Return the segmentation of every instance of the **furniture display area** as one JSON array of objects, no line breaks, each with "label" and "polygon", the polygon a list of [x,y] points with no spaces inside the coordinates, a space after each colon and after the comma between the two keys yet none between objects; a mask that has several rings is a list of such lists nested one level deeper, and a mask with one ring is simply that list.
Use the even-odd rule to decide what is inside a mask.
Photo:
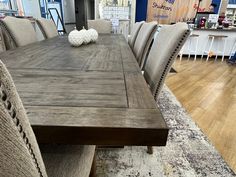
[{"label": "furniture display area", "polygon": [[168,129],[148,87],[141,73],[136,60],[128,44],[122,35],[112,35],[100,35],[97,43],[91,44],[77,48],[71,47],[67,40],[67,36],[61,36],[22,47],[2,53],[0,57],[9,69],[15,82],[24,104],[30,121],[39,143],[87,144],[98,145],[123,145],[162,146],[166,144],[168,132]]},{"label": "furniture display area", "polygon": [[[188,54],[195,55],[199,55],[201,56],[202,54],[206,55],[208,54],[204,53],[208,49],[206,45],[210,46],[211,38],[210,40],[209,35],[222,36],[226,36],[228,37],[224,40],[219,40],[215,39],[211,49],[212,54],[215,55],[218,53],[218,50],[222,51],[222,52],[220,52],[218,56],[222,56],[222,53],[225,55],[223,56],[230,56],[232,48],[232,47],[235,43],[236,37],[236,29],[232,28],[234,29],[194,29],[192,32],[192,34],[197,35],[199,36],[197,40],[193,41],[189,49],[189,47],[188,45],[191,39],[188,39],[185,46],[183,47],[182,52],[183,55],[190,55]],[[196,44],[198,40],[198,45],[197,50],[196,48]],[[223,51],[222,50],[224,48],[226,49]],[[224,43],[225,40],[225,45]]]},{"label": "furniture display area", "polygon": [[[63,174],[73,176],[75,168],[78,176],[88,176],[92,165],[96,145],[113,146],[148,146],[148,152],[152,154],[152,146],[165,146],[167,141],[168,128],[159,109],[156,105],[157,98],[166,76],[183,43],[187,37],[189,30],[186,23],[181,23],[171,26],[167,26],[160,31],[158,39],[161,40],[169,33],[169,41],[177,41],[171,45],[167,42],[169,48],[156,46],[157,40],[151,48],[150,53],[150,61],[144,71],[144,78],[138,63],[139,59],[135,57],[124,36],[112,34],[100,34],[98,42],[73,48],[68,41],[68,36],[53,36],[43,41],[20,46],[0,54],[1,59],[9,68],[26,109],[26,113],[40,146],[42,156],[49,176],[57,176]],[[144,23],[144,31],[148,31],[151,36],[144,39],[137,36],[136,42],[143,48],[150,45],[149,41],[153,39],[153,31],[157,27],[156,23]],[[14,109],[10,115],[17,120],[16,126],[21,133],[24,128]],[[155,52],[162,52],[159,62],[155,62]],[[51,21],[46,21],[43,31],[51,27]],[[68,169],[67,161],[71,162]],[[6,108],[10,107],[7,101]],[[58,169],[67,169],[62,171],[56,170]],[[6,100],[3,94],[2,99]]]}]

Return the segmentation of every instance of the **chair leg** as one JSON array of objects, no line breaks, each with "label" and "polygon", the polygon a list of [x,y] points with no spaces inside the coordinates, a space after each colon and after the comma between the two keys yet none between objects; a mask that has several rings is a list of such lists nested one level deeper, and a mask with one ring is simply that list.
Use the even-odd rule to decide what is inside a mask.
[{"label": "chair leg", "polygon": [[180,61],[182,61],[182,55],[184,54],[180,53]]},{"label": "chair leg", "polygon": [[[217,61],[218,55],[219,45],[216,41],[216,50],[215,61]],[[219,41],[220,41],[220,40],[219,39]]]},{"label": "chair leg", "polygon": [[222,55],[222,63],[224,61],[225,51],[226,43],[226,39],[224,39],[224,43]]},{"label": "chair leg", "polygon": [[196,61],[197,57],[197,53],[198,47],[199,37],[197,37],[197,39],[195,49],[195,54],[194,61]]},{"label": "chair leg", "polygon": [[201,57],[201,60],[203,60],[204,55],[206,51],[208,44],[210,39],[208,37],[208,40],[204,47]]},{"label": "chair leg", "polygon": [[236,39],[234,43],[234,44],[230,51],[230,54],[229,59],[231,59],[233,55],[233,53],[236,49]]},{"label": "chair leg", "polygon": [[212,38],[209,49],[207,54],[207,58],[206,61],[210,60],[209,59],[209,54],[211,51],[213,45],[214,39],[214,37],[212,37]]},{"label": "chair leg", "polygon": [[180,59],[181,62],[182,60],[183,52],[185,48],[183,45],[179,53]]},{"label": "chair leg", "polygon": [[153,154],[153,147],[151,146],[147,146],[147,153],[149,154]]},{"label": "chair leg", "polygon": [[192,41],[191,40],[193,39],[189,38],[188,49],[188,61],[190,59],[191,55],[191,43]]},{"label": "chair leg", "polygon": [[91,169],[89,177],[96,177],[96,152],[95,152],[93,160]]}]

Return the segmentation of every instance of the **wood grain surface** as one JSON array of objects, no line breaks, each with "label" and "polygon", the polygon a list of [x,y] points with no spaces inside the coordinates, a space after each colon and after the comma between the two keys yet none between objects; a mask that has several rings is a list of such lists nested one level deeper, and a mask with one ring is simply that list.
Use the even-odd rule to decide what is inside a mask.
[{"label": "wood grain surface", "polygon": [[174,67],[179,73],[169,75],[167,82],[168,86],[188,112],[204,133],[210,140],[233,170],[236,172],[236,125],[236,76],[236,69],[235,65],[228,65],[224,62],[219,61],[214,61],[214,57],[207,62],[198,58],[196,61],[188,60],[184,57],[182,61],[177,60],[174,65]]},{"label": "wood grain surface", "polygon": [[86,144],[103,145],[165,145],[168,133],[168,129],[148,87],[142,75],[135,58],[124,37],[120,35],[99,35],[99,40],[95,43],[84,45],[78,48],[71,47],[66,36],[61,36],[5,52],[0,54],[1,60],[5,63],[11,74],[28,113],[31,124],[40,143]]}]

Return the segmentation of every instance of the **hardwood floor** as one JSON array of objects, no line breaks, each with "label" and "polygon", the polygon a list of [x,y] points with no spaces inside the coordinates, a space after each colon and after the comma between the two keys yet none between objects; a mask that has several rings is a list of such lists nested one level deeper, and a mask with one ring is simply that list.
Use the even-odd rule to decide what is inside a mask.
[{"label": "hardwood floor", "polygon": [[223,62],[203,61],[199,60],[195,61],[182,60],[181,62],[179,59],[175,62],[174,67],[178,73],[176,74],[169,74],[166,83],[171,90],[187,110],[194,120],[211,141],[232,169],[236,172],[236,66],[230,66]]}]

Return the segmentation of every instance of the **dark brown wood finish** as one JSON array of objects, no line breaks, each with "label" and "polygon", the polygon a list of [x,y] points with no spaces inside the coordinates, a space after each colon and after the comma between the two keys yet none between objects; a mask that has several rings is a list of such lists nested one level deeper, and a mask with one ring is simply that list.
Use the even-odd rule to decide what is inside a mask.
[{"label": "dark brown wood finish", "polygon": [[99,40],[95,43],[75,48],[70,46],[65,35],[2,53],[0,57],[10,71],[15,82],[20,95],[26,108],[31,124],[40,143],[86,144],[105,145],[149,145],[158,146],[166,144],[168,129],[148,87],[144,79],[134,56],[123,36],[119,35],[100,35]]}]

